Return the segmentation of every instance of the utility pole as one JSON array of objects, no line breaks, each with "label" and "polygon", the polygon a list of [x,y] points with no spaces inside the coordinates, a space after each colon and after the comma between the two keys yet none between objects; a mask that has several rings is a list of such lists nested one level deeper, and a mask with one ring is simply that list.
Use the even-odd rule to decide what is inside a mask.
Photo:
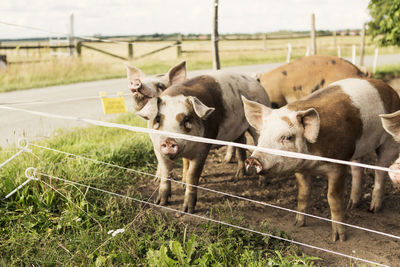
[{"label": "utility pole", "polygon": [[211,37],[212,47],[213,65],[213,69],[216,70],[220,69],[219,51],[218,46],[219,37],[218,36],[218,0],[214,0],[214,5],[213,28],[213,32]]}]

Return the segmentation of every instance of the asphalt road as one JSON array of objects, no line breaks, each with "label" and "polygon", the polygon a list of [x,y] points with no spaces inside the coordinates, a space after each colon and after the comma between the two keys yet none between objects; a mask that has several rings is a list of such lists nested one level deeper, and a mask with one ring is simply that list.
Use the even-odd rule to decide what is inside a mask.
[{"label": "asphalt road", "polygon": [[[114,95],[119,91],[129,95],[126,79],[114,79],[108,80],[90,82],[41,88],[5,93],[0,93],[0,105],[6,105],[19,108],[61,115],[79,117],[102,120],[109,120],[114,115],[104,115],[100,99],[84,99],[72,101],[64,101],[68,99],[91,97],[99,96],[100,91],[106,92],[109,95]],[[0,146],[7,146],[16,142],[20,137],[24,136],[32,139],[50,136],[57,128],[70,128],[76,126],[86,126],[87,124],[78,122],[59,119],[43,117],[22,112],[0,109]],[[253,74],[268,71],[284,63],[267,64],[224,68],[222,69],[245,73]],[[381,55],[378,61],[378,65],[384,65],[398,63],[400,62],[400,54],[394,55]],[[210,70],[190,71],[188,75],[190,77],[210,72]],[[129,112],[133,112],[131,99],[129,96],[124,98]],[[373,58],[371,56],[365,58],[365,66],[371,66]]]}]

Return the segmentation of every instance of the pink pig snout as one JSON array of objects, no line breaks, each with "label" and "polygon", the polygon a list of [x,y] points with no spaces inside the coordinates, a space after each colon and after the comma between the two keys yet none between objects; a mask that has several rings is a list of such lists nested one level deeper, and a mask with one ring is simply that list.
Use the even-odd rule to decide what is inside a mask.
[{"label": "pink pig snout", "polygon": [[259,160],[253,157],[249,157],[249,158],[245,160],[246,170],[247,173],[252,172],[255,170],[257,174],[260,174],[262,172],[263,168],[263,167]]},{"label": "pink pig snout", "polygon": [[171,158],[174,158],[178,153],[179,147],[176,141],[170,138],[166,138],[161,144],[161,148],[160,149],[162,154]]}]

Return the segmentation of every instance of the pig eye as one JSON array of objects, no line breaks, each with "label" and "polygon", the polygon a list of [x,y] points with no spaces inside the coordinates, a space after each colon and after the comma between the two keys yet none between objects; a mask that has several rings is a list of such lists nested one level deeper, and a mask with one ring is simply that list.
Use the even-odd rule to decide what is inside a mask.
[{"label": "pig eye", "polygon": [[160,126],[160,124],[161,120],[159,115],[157,115],[154,120],[153,123],[153,127],[154,129],[158,129]]},{"label": "pig eye", "polygon": [[189,116],[184,116],[183,120],[182,121],[182,125],[183,125],[185,129],[190,131],[192,127],[192,125],[191,120]]},{"label": "pig eye", "polygon": [[290,142],[294,140],[294,135],[285,135],[287,136],[283,136],[279,139],[281,139],[281,142]]},{"label": "pig eye", "polygon": [[157,83],[156,85],[157,89],[162,90],[162,91],[165,90],[165,85],[161,83]]}]

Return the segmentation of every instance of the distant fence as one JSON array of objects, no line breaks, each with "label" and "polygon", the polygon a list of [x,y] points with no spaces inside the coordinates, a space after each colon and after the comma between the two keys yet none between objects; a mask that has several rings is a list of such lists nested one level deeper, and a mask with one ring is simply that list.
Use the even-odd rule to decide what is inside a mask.
[{"label": "distant fence", "polygon": [[[87,40],[77,39],[75,44],[56,45],[46,44],[42,44],[39,42],[35,45],[5,45],[0,42],[0,60],[6,64],[29,63],[34,63],[44,61],[41,57],[46,50],[51,50],[53,55],[61,55],[56,50],[76,50],[76,54],[79,58],[84,53],[83,48],[90,50],[95,51],[104,55],[128,61],[144,58],[158,53],[171,48],[176,48],[176,58],[180,58],[183,54],[200,53],[211,53],[211,44],[209,49],[182,49],[183,41],[211,41],[210,36],[206,36],[188,37],[183,38],[181,34],[173,38],[122,38],[104,39],[92,38],[95,40]],[[279,40],[285,40],[308,39],[311,37],[307,34],[274,35],[262,34],[256,35],[233,35],[220,36],[220,41],[263,41],[259,47],[247,48],[238,48],[222,49],[221,52],[271,51],[283,51],[287,50],[287,46],[282,46],[276,47],[267,45],[267,42]],[[7,60],[7,53],[11,51],[19,53],[24,50],[28,56],[29,51],[36,51],[37,56],[36,60],[24,60],[15,61]],[[96,47],[96,43],[114,43],[126,45],[126,52],[124,55],[118,54]],[[153,42],[168,42],[169,44],[161,45],[154,49],[139,55],[135,55],[135,45],[146,45],[151,46]],[[294,49],[302,49],[307,50],[308,46],[304,44],[295,44],[290,46]],[[318,34],[317,37],[325,37],[332,36],[332,34]],[[350,47],[352,44],[342,44],[341,47]],[[336,44],[336,33],[335,36],[334,34]]]}]

